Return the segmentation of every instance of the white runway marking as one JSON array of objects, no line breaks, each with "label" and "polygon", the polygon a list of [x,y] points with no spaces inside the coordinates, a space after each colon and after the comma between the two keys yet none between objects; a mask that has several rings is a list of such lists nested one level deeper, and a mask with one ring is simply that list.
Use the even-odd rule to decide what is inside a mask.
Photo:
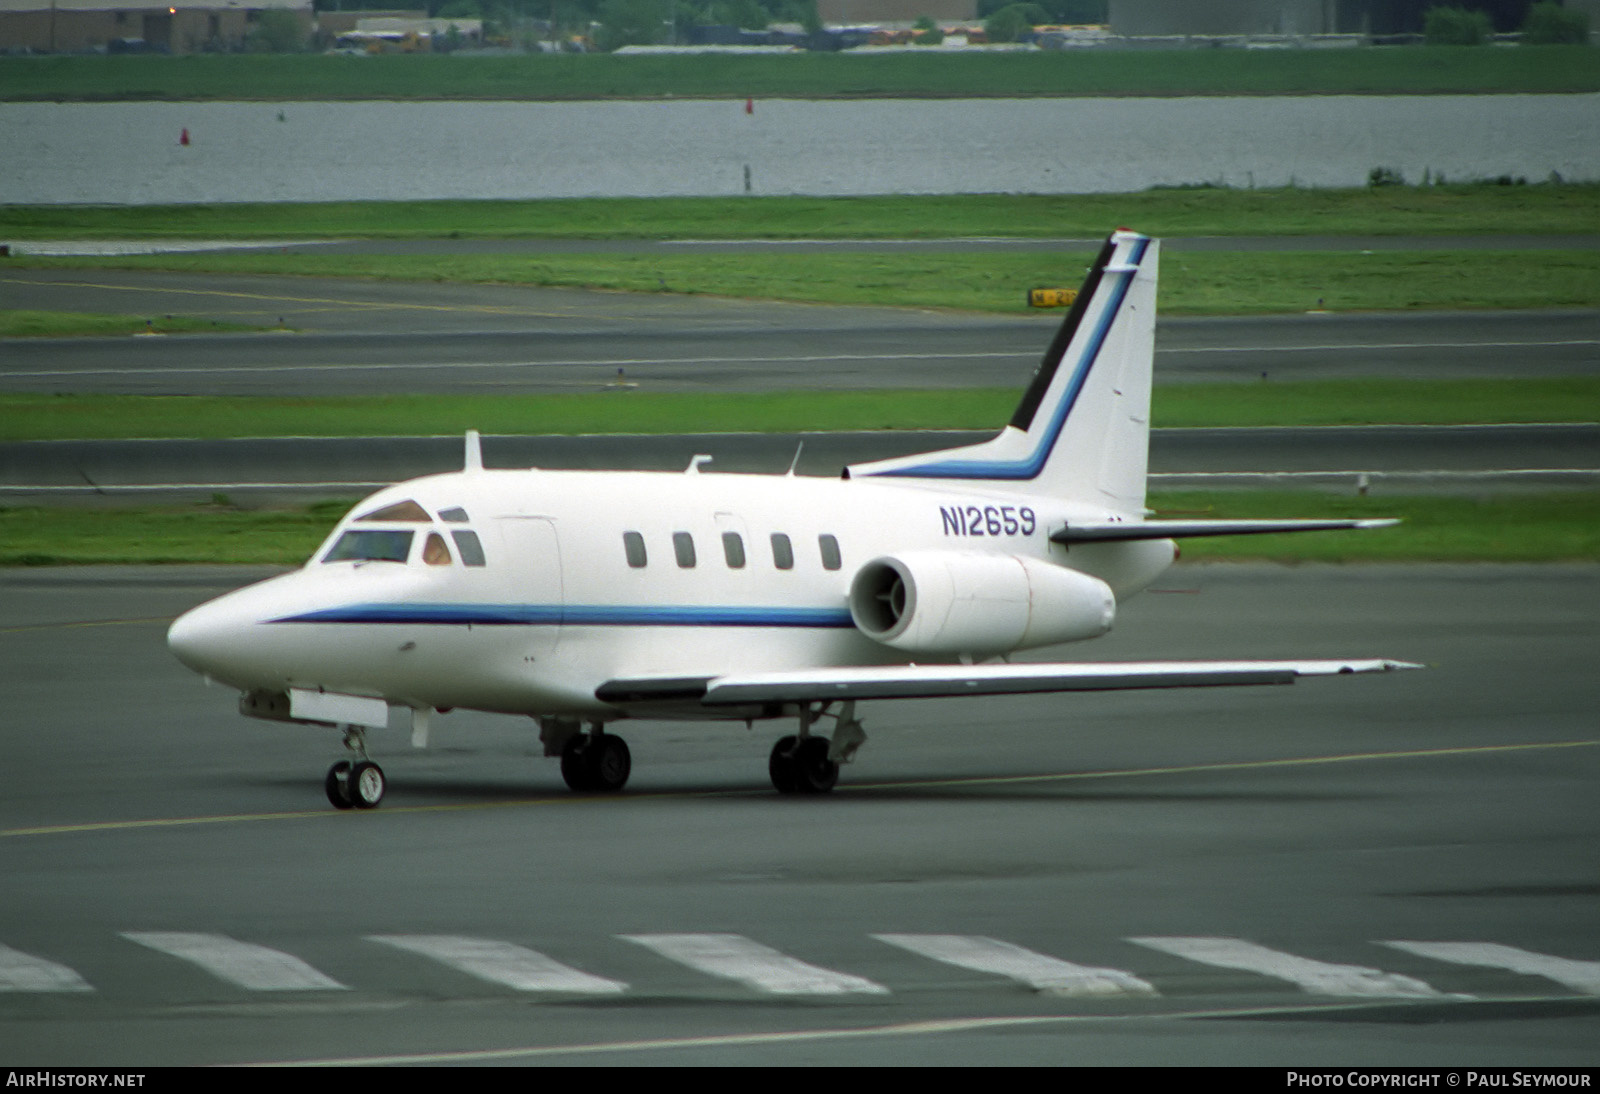
[{"label": "white runway marking", "polygon": [[626,940],[644,946],[667,958],[713,976],[740,982],[760,991],[786,995],[888,994],[888,989],[867,979],[813,966],[737,934],[651,934],[618,936]]},{"label": "white runway marking", "polygon": [[874,938],[936,961],[980,972],[995,974],[1019,981],[1039,990],[1070,997],[1132,995],[1154,996],[1159,994],[1153,986],[1132,974],[1116,969],[1082,966],[1009,943],[981,936],[926,934],[874,934]]},{"label": "white runway marking", "polygon": [[85,992],[95,990],[73,970],[63,965],[0,945],[0,992]]},{"label": "white runway marking", "polygon": [[1190,960],[1218,967],[1248,971],[1291,982],[1311,993],[1344,997],[1447,998],[1421,980],[1361,966],[1326,963],[1285,953],[1235,938],[1196,937],[1133,937],[1128,941]]},{"label": "white runway marking", "polygon": [[122,932],[122,936],[139,944],[195,964],[221,979],[254,991],[286,991],[344,989],[344,985],[332,979],[295,957],[266,947],[239,941],[223,935],[176,932]]},{"label": "white runway marking", "polygon": [[449,935],[367,935],[368,940],[395,947],[427,957],[481,979],[529,992],[622,993],[628,984],[592,975],[562,964],[538,952],[508,942]]},{"label": "white runway marking", "polygon": [[1523,974],[1544,977],[1579,992],[1590,995],[1600,995],[1600,962],[1575,960],[1531,952],[1502,944],[1482,942],[1443,942],[1387,941],[1380,944],[1426,957],[1458,964],[1502,969]]}]

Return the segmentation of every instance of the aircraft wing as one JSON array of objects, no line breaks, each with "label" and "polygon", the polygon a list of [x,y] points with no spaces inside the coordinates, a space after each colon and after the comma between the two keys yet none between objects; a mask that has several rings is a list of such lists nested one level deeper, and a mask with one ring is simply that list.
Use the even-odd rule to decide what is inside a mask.
[{"label": "aircraft wing", "polygon": [[1399,523],[1398,519],[1314,519],[1310,520],[1190,520],[1114,521],[1075,523],[1051,534],[1050,539],[1056,543],[1105,542],[1250,534],[1262,534],[1389,527]]},{"label": "aircraft wing", "polygon": [[1424,667],[1418,664],[1378,659],[1354,660],[1095,662],[826,668],[706,677],[648,678],[609,681],[596,690],[597,698],[620,705],[695,702],[707,707],[811,701],[949,697],[1054,692],[1272,684],[1288,684],[1302,676],[1374,673]]}]

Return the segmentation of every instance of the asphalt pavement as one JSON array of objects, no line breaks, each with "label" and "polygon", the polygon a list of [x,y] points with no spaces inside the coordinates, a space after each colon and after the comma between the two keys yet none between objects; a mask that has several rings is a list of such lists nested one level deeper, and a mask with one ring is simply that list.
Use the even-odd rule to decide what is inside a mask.
[{"label": "asphalt pavement", "polygon": [[1332,567],[1182,566],[1123,610],[1112,636],[1056,651],[1068,657],[1388,656],[1429,663],[1423,672],[1307,681],[1288,687],[863,704],[868,742],[827,799],[784,800],[767,784],[766,754],[783,725],[629,724],[635,776],[619,797],[571,795],[527,720],[456,712],[436,720],[431,751],[411,752],[404,733],[373,735],[392,788],[377,811],[340,814],[322,800],[322,771],[339,753],[336,733],[239,718],[232,693],[191,676],[164,649],[166,619],[262,571],[175,567],[0,572],[0,677],[9,725],[0,782],[0,1058],[12,1066],[214,1064],[299,1061],[545,1064],[1595,1066],[1600,994],[1596,910],[1600,583],[1595,566]]}]

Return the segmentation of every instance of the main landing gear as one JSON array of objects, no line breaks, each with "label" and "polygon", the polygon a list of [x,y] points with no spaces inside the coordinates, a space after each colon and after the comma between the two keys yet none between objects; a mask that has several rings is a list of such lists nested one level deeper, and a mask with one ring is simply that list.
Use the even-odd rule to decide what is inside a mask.
[{"label": "main landing gear", "polygon": [[811,726],[827,712],[828,703],[814,709],[810,703],[800,707],[800,733],[779,738],[772,751],[769,760],[769,775],[774,786],[779,792],[789,794],[822,794],[831,791],[837,783],[840,764],[849,761],[866,736],[854,714],[855,701],[847,701],[835,717],[837,726],[831,739],[812,735]]},{"label": "main landing gear", "polygon": [[351,725],[344,728],[344,746],[357,756],[356,760],[341,760],[330,767],[325,780],[325,792],[331,804],[339,809],[372,809],[380,803],[386,790],[386,778],[381,768],[367,758],[363,728]]},{"label": "main landing gear", "polygon": [[561,769],[564,780],[571,789],[581,792],[614,792],[623,789],[631,771],[631,753],[622,737],[603,732],[603,727],[597,724],[587,733],[573,733],[561,747]]}]

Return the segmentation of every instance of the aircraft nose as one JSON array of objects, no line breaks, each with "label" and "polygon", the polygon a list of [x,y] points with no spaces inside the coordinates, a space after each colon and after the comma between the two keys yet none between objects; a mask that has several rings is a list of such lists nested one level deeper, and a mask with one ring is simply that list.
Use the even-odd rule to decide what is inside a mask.
[{"label": "aircraft nose", "polygon": [[245,616],[224,598],[198,606],[179,616],[169,627],[167,641],[169,648],[179,661],[194,671],[213,678],[227,680],[237,673],[239,656],[245,652],[247,633],[253,621]]},{"label": "aircraft nose", "polygon": [[186,666],[198,672],[205,672],[205,652],[213,645],[217,630],[215,617],[217,613],[209,610],[212,606],[208,604],[190,610],[182,614],[171,625],[167,633],[167,643],[172,653]]}]

